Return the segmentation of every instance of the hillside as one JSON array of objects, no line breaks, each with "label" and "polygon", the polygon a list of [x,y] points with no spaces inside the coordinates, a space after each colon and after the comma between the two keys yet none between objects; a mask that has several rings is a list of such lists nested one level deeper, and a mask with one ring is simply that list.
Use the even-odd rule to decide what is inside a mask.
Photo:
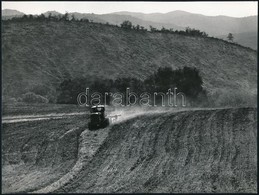
[{"label": "hillside", "polygon": [[177,113],[154,114],[153,116],[141,116],[115,126],[110,131],[108,137],[88,165],[86,170],[81,172],[76,179],[64,188],[59,190],[59,192],[67,191],[80,193],[85,192],[94,193],[115,192],[119,193],[128,192],[132,193],[143,192],[147,193],[154,192],[165,192],[169,193],[176,192],[180,193],[197,192],[256,192],[256,173],[257,169],[256,146],[256,109],[244,108],[246,109],[232,109],[205,111],[193,111]]},{"label": "hillside", "polygon": [[207,16],[200,14],[191,13],[183,11],[174,11],[167,13],[156,13],[148,14],[129,12],[123,12],[111,13],[111,14],[123,15],[140,19],[144,21],[156,22],[162,24],[166,22],[167,26],[174,25],[176,30],[180,28],[178,27],[184,28],[188,26],[192,28],[195,28],[205,32],[212,36],[223,38],[226,38],[229,32],[236,35],[235,43],[236,42],[247,47],[250,47],[257,50],[257,42],[258,16],[253,16],[237,18],[236,17],[220,16]]},{"label": "hillside", "polygon": [[[96,131],[90,131],[85,127],[87,116],[46,121],[14,123],[10,124],[4,124],[2,153],[3,157],[2,189],[4,193],[30,192],[45,193],[53,192],[99,193],[151,192],[176,193],[215,192],[220,193],[256,193],[257,187],[257,153],[256,149],[257,135],[257,108],[231,108],[225,109],[190,110],[177,112],[172,111],[155,113],[151,112],[122,121],[107,128]],[[15,144],[11,140],[16,140]]]},{"label": "hillside", "polygon": [[[164,27],[168,29],[172,28],[175,30],[183,30],[187,27],[195,28],[205,32],[212,36],[219,37],[223,36],[224,38],[229,33],[240,34],[241,38],[237,38],[236,42],[247,47],[250,47],[254,49],[257,48],[257,29],[258,17],[256,16],[242,17],[240,18],[224,16],[209,16],[198,14],[178,10],[166,13],[154,13],[148,14],[132,12],[125,12],[125,11],[106,14],[83,13],[73,12],[67,14],[71,20],[73,14],[76,19],[82,19],[82,18],[90,20],[94,22],[101,23],[105,24],[108,23],[116,25],[120,25],[123,21],[127,20],[131,21],[134,25],[138,24],[145,27],[145,28],[149,29],[150,25],[155,28],[160,29]],[[15,10],[2,10],[2,19],[9,19],[13,17],[20,17],[24,14]],[[50,11],[43,13],[47,17],[51,12],[52,16],[54,15],[64,15],[55,11]]]},{"label": "hillside", "polygon": [[122,29],[117,27],[100,24],[77,22],[40,22],[36,21],[26,22],[9,22],[5,21],[2,25],[2,49],[3,95],[18,98],[24,93],[32,90],[32,88],[41,86],[48,92],[52,91],[65,79],[79,77],[100,78],[111,78],[131,76],[142,80],[155,71],[161,66],[170,66],[175,69],[186,66],[195,67],[199,69],[203,78],[205,88],[210,92],[220,89],[229,89],[241,91],[248,93],[256,91],[257,85],[257,53],[253,50],[219,40],[207,38],[183,36],[184,35],[143,32]]},{"label": "hillside", "polygon": [[[138,24],[143,26],[147,28],[151,25],[156,28],[160,28],[163,26],[167,28],[173,28],[179,30],[185,29],[187,27],[195,28],[207,32],[211,36],[220,36],[225,35],[229,33],[236,33],[234,34],[244,33],[257,32],[258,17],[256,16],[243,17],[239,18],[226,16],[209,16],[177,10],[178,11],[174,11],[166,13],[152,13],[148,14],[132,12],[118,12],[106,14],[82,13],[74,12],[68,13],[71,19],[72,15],[77,19],[86,18],[95,22],[108,23],[120,25],[123,21],[127,20],[131,21],[134,25]],[[2,11],[2,16],[15,17],[13,16],[19,17],[25,14],[16,10],[10,10],[6,9]],[[53,15],[62,15],[61,13],[54,11],[49,11],[42,14],[47,16],[51,13]]]},{"label": "hillside", "polygon": [[[257,50],[258,42],[257,35],[257,31],[253,32],[248,32],[233,34],[234,38],[234,42],[236,42],[247,47],[249,47],[253,49]],[[228,35],[228,34],[224,35],[218,37],[225,40],[226,40]]]}]

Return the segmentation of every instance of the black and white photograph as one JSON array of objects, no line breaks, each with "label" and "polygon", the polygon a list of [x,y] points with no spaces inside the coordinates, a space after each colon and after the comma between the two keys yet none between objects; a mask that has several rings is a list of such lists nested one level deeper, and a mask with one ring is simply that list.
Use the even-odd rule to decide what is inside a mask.
[{"label": "black and white photograph", "polygon": [[258,51],[258,1],[2,1],[1,30],[1,65],[2,87],[1,142],[2,175],[1,184],[2,194],[28,193],[32,194],[107,193],[239,193],[256,194],[258,178],[257,105]]}]

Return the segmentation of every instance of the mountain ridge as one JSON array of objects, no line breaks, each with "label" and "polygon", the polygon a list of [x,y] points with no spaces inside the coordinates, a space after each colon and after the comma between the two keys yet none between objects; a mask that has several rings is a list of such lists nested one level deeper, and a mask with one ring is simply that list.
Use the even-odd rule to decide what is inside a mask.
[{"label": "mountain ridge", "polygon": [[50,11],[49,11],[42,13],[46,16],[49,16],[51,13],[52,16],[63,15],[63,14],[54,10]]},{"label": "mountain ridge", "polygon": [[17,10],[11,9],[5,9],[3,10],[2,11],[2,16],[11,16],[20,15],[24,15],[24,13]]},{"label": "mountain ridge", "polygon": [[[138,14],[140,13],[135,14],[134,12],[128,12],[127,14],[138,18],[155,22],[160,22],[162,21],[166,23],[171,23],[180,26],[196,28],[198,29],[206,32],[213,36],[218,35],[226,34],[230,32],[233,33],[236,31],[239,31],[239,33],[253,30],[253,31],[257,30],[257,16],[253,16],[238,18],[226,16],[207,16],[200,14],[194,14],[187,12],[178,12],[172,11],[174,12],[170,12],[163,14]],[[223,28],[224,26],[223,32],[219,31],[220,30],[216,31],[218,27],[219,29]],[[242,23],[246,23],[246,27],[247,28],[241,27],[245,25]],[[205,29],[204,24],[204,22],[207,26]],[[212,27],[212,31],[210,28],[208,27]],[[230,28],[227,26],[231,25]],[[248,21],[249,19],[253,21]],[[212,26],[216,25],[216,27]],[[223,25],[220,24],[223,23]]]}]

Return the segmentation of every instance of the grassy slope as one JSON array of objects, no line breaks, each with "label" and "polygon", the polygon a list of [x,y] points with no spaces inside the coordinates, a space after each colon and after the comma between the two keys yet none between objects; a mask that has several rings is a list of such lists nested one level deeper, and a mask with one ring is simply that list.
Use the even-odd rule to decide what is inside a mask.
[{"label": "grassy slope", "polygon": [[174,113],[163,113],[139,116],[122,123],[115,125],[111,128],[107,138],[96,153],[90,163],[85,165],[85,167],[75,180],[59,192],[65,190],[70,192],[85,193],[123,193],[127,192],[134,193],[155,193],[192,193],[215,192],[219,193],[234,192],[256,193],[257,172],[256,141],[256,109],[252,108],[243,108],[233,109],[226,109],[186,111]]},{"label": "grassy slope", "polygon": [[64,79],[85,76],[111,78],[115,78],[119,76],[131,76],[143,79],[153,72],[160,66],[171,66],[174,68],[180,68],[184,66],[193,66],[199,69],[204,80],[205,86],[209,91],[219,88],[242,90],[251,90],[256,88],[257,68],[256,69],[257,59],[256,52],[242,47],[216,40],[175,35],[155,33],[144,33],[126,30],[114,27],[96,24],[92,24],[69,22],[26,22],[22,23],[12,22],[3,24],[2,32],[3,70],[3,94],[17,97],[26,92],[31,90],[32,86],[44,85],[51,90],[60,84]]},{"label": "grassy slope", "polygon": [[79,136],[82,131],[86,129],[88,120],[88,115],[83,115],[81,116],[71,117],[63,119],[44,121],[23,122],[10,124],[3,124],[2,135],[2,149],[3,181],[2,183],[3,193],[14,192],[31,191],[49,184],[58,179],[71,169],[76,161],[77,157],[79,140]]},{"label": "grassy slope", "polygon": [[[102,130],[94,131],[85,131],[88,120],[88,116],[78,116],[64,119],[8,124],[3,124],[2,162],[3,168],[3,192],[25,192],[43,189],[56,190],[60,192],[175,192],[256,192],[256,173],[257,169],[256,152],[256,127],[257,113],[255,108],[231,108],[227,109],[213,109],[157,113],[152,112],[144,115],[140,115]],[[67,186],[51,184],[61,178],[63,182],[69,180]],[[44,188],[50,184],[52,188]],[[72,168],[75,164],[79,165]]]},{"label": "grassy slope", "polygon": [[[240,44],[257,50],[257,31],[253,31],[255,32],[248,32],[235,34],[235,33],[233,34],[234,38],[234,41]],[[227,36],[229,35],[221,35],[223,36],[219,36],[219,38],[227,40]]]}]

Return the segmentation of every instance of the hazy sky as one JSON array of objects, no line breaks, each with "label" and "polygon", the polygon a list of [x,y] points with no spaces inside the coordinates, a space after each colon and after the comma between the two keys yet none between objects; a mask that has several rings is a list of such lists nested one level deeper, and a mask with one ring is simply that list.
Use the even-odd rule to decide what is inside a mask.
[{"label": "hazy sky", "polygon": [[210,16],[223,15],[237,17],[242,17],[246,16],[257,15],[258,6],[258,2],[256,1],[216,2],[150,2],[124,2],[120,1],[100,2],[102,1],[96,2],[97,1],[92,2],[88,1],[89,2],[68,2],[57,2],[53,1],[43,2],[42,1],[38,2],[36,1],[32,2],[24,1],[20,2],[2,1],[2,9],[14,9],[25,13],[26,14],[39,14],[44,12],[49,11],[55,10],[62,13],[69,12],[92,13],[100,14],[107,13],[122,11],[139,12],[148,13],[152,13],[156,12],[165,13],[176,10],[180,10],[207,15]]}]

